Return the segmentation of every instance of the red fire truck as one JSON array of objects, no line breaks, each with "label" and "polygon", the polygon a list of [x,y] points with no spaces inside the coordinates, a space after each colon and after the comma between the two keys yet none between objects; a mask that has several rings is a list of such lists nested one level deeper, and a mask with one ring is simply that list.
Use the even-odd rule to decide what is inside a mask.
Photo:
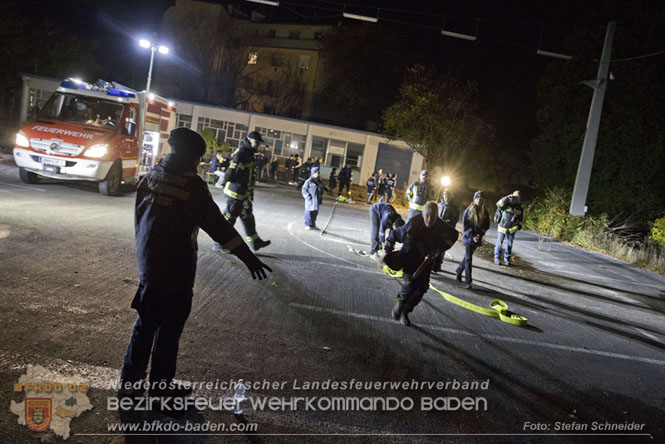
[{"label": "red fire truck", "polygon": [[113,82],[99,81],[92,85],[72,78],[64,80],[33,121],[26,123],[17,134],[13,152],[21,180],[25,183],[34,184],[45,178],[64,180],[82,180],[98,182],[100,194],[117,195],[121,182],[134,183],[171,150],[166,142],[176,120],[174,105],[163,98],[143,92],[138,92]]}]

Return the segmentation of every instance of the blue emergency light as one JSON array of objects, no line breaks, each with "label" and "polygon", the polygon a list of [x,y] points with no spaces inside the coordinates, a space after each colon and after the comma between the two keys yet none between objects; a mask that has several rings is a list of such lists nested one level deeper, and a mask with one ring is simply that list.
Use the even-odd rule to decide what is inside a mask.
[{"label": "blue emergency light", "polygon": [[137,94],[130,92],[117,89],[110,89],[107,91],[107,95],[116,96],[118,97],[135,98]]}]

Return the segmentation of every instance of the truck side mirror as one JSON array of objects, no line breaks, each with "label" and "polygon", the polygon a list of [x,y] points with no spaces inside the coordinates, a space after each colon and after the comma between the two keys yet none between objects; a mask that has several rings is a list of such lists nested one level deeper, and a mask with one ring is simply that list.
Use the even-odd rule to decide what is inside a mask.
[{"label": "truck side mirror", "polygon": [[132,137],[136,136],[135,135],[135,129],[136,125],[134,121],[127,117],[126,122],[126,123],[122,131],[123,134]]}]

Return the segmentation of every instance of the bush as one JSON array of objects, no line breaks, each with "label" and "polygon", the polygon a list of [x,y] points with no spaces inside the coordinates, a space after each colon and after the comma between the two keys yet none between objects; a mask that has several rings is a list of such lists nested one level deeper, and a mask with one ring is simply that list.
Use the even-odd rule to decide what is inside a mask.
[{"label": "bush", "polygon": [[535,199],[525,210],[525,228],[535,232],[547,235],[559,240],[568,241],[589,249],[599,250],[623,260],[661,272],[665,272],[665,217],[656,220],[652,225],[650,237],[643,241],[634,236],[624,234],[632,232],[633,226],[629,221],[619,224],[614,224],[604,213],[599,216],[574,217],[567,212],[571,196],[570,192],[559,188],[548,189],[542,198]]},{"label": "bush", "polygon": [[665,247],[665,214],[663,217],[656,219],[652,224],[651,222],[650,238],[652,241]]}]

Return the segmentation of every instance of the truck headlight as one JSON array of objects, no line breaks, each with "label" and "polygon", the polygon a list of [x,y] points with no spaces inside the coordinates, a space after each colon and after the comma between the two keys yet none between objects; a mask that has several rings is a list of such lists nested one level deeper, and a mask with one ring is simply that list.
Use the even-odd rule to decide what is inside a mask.
[{"label": "truck headlight", "polygon": [[108,151],[108,148],[106,144],[98,144],[100,145],[96,145],[92,146],[86,150],[85,155],[85,156],[93,158],[100,158],[106,155]]},{"label": "truck headlight", "polygon": [[449,176],[444,176],[441,178],[441,182],[442,186],[447,187],[451,184],[451,180]]},{"label": "truck headlight", "polygon": [[25,135],[20,132],[16,134],[16,146],[21,147],[29,148],[30,144],[28,139]]}]

